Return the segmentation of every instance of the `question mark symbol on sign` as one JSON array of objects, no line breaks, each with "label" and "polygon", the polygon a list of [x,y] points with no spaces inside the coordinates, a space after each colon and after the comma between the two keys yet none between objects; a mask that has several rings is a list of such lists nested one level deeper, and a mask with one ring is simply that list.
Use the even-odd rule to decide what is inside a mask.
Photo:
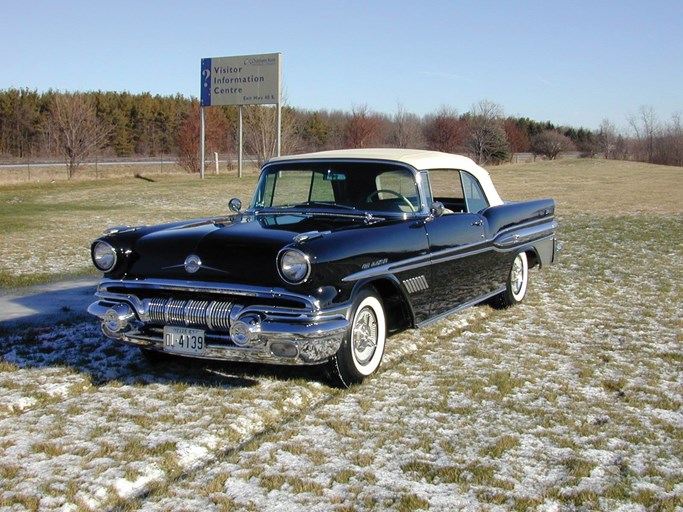
[{"label": "question mark symbol on sign", "polygon": [[211,73],[210,69],[204,69],[202,73],[204,76],[204,86],[207,87],[209,79],[210,79]]}]

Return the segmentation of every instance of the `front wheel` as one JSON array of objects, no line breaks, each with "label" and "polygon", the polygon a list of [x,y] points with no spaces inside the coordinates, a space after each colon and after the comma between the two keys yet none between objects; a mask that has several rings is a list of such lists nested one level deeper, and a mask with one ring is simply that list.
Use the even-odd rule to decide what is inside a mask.
[{"label": "front wheel", "polygon": [[384,354],[386,335],[386,322],[383,306],[374,289],[366,289],[361,292],[354,302],[350,326],[338,351],[328,363],[328,374],[333,384],[346,387],[359,383],[378,369]]},{"label": "front wheel", "polygon": [[510,307],[521,302],[525,297],[528,285],[528,259],[526,253],[523,252],[516,255],[511,267],[506,284],[506,290],[493,298],[491,305],[497,308],[501,309]]}]

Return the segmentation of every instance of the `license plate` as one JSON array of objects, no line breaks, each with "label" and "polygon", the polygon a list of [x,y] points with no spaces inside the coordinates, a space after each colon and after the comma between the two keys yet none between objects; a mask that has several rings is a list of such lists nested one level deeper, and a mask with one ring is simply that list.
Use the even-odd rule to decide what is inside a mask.
[{"label": "license plate", "polygon": [[203,355],[206,347],[205,336],[205,332],[199,329],[171,326],[164,326],[164,351],[174,353],[193,355]]}]

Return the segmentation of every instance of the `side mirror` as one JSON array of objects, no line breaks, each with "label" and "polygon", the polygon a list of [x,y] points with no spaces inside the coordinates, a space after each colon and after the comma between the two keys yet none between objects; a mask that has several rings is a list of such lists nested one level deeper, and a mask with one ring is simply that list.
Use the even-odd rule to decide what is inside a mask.
[{"label": "side mirror", "polygon": [[235,213],[240,213],[242,206],[241,200],[237,198],[232,198],[229,202],[228,206],[231,211]]}]

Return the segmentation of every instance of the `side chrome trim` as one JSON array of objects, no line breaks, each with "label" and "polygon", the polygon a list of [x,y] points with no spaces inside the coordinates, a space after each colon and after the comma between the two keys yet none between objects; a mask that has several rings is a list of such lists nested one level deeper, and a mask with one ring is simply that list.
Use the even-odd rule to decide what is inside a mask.
[{"label": "side chrome trim", "polygon": [[[557,222],[553,221],[550,225],[545,224],[529,226],[520,229],[508,230],[503,231],[499,236],[495,238],[493,244],[499,248],[507,248],[540,240],[554,235],[558,226]],[[514,231],[512,234],[508,231]]]},{"label": "side chrome trim", "polygon": [[417,324],[417,328],[422,328],[427,326],[435,322],[455,313],[468,308],[475,305],[486,301],[492,298],[500,293],[505,291],[505,287],[495,291],[478,298],[447,311],[436,316],[428,319],[422,322]]},{"label": "side chrome trim", "polygon": [[399,261],[360,271],[344,277],[342,282],[352,282],[375,277],[398,273],[423,267],[427,265],[439,264],[469,256],[483,253],[496,249],[509,250],[515,246],[540,241],[554,235],[559,224],[553,220],[549,225],[547,219],[540,221],[534,221],[503,230],[493,239],[484,240],[445,249],[429,254],[425,254]]}]

